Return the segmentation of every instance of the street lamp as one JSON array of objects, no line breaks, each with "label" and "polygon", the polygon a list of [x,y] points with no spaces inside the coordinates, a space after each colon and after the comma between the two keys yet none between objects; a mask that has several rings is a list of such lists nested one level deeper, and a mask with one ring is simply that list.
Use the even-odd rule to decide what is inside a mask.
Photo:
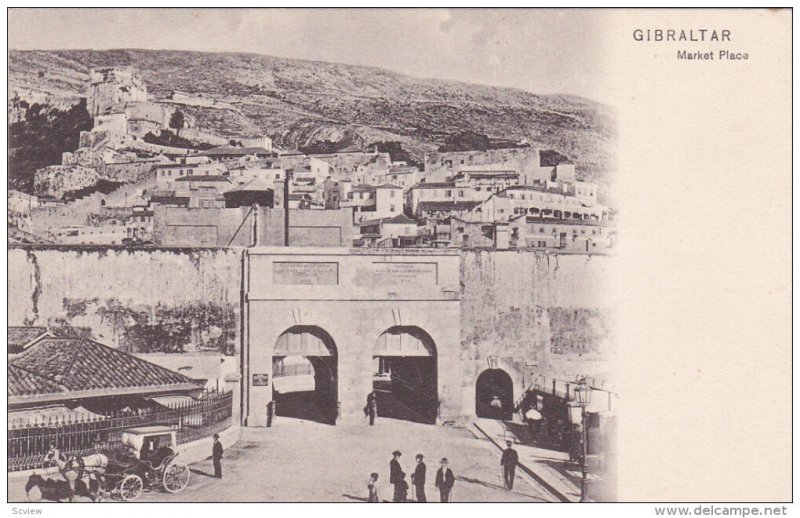
[{"label": "street lamp", "polygon": [[581,420],[582,442],[582,466],[581,495],[580,502],[585,502],[587,493],[586,489],[588,469],[587,466],[587,433],[586,408],[591,401],[592,389],[588,384],[585,378],[581,378],[578,382],[578,386],[575,388],[574,393],[579,406],[581,407]]}]

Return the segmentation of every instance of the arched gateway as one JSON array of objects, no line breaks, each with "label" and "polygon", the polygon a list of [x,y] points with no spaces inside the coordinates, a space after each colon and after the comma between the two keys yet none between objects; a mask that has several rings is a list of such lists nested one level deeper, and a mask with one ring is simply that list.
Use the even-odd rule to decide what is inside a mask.
[{"label": "arched gateway", "polygon": [[514,412],[513,382],[509,374],[501,369],[487,369],[480,374],[476,382],[476,417],[495,419],[511,420]]},{"label": "arched gateway", "polygon": [[273,400],[276,404],[276,415],[307,419],[329,424],[335,424],[338,413],[337,394],[338,358],[336,345],[328,333],[319,327],[298,325],[288,329],[280,335],[275,344],[272,356],[273,366]]},{"label": "arched gateway", "polygon": [[[472,413],[472,408],[463,408],[460,307],[460,256],[458,250],[356,249],[304,246],[284,247],[253,247],[246,250],[243,268],[244,283],[242,317],[242,377],[248,381],[243,387],[242,412],[245,426],[281,426],[284,414],[329,423],[370,426],[364,411],[371,392],[379,391],[378,420],[407,419],[422,423],[453,422]],[[329,230],[308,226],[309,239]],[[279,420],[268,420],[274,407]],[[294,224],[299,224],[302,211],[297,211]]]},{"label": "arched gateway", "polygon": [[373,379],[373,389],[378,395],[378,416],[432,424],[436,422],[439,404],[437,386],[437,357],[435,344],[430,336],[421,328],[413,326],[395,326],[388,329],[379,336],[373,349],[373,358],[375,359],[376,373]]}]

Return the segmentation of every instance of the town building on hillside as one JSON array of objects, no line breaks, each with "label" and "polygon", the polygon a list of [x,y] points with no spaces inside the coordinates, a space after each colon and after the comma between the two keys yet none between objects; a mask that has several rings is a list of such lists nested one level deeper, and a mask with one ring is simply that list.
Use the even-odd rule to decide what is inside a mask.
[{"label": "town building on hillside", "polygon": [[255,167],[247,167],[242,165],[231,168],[227,172],[228,176],[235,185],[243,185],[254,180],[257,180],[266,184],[270,185],[275,181],[283,181],[286,172],[280,168],[278,162],[273,163],[268,163]]},{"label": "town building on hillside", "polygon": [[505,221],[485,221],[454,216],[450,221],[450,246],[462,248],[494,248],[501,249],[514,248],[518,249],[531,248],[569,253],[587,253],[591,254],[608,253],[614,245],[615,230],[613,226],[591,220],[560,220],[520,215]]},{"label": "town building on hillside", "polygon": [[392,217],[361,221],[359,225],[360,234],[356,237],[354,242],[355,246],[397,248],[419,246],[419,235],[417,222],[403,214]]},{"label": "town building on hillside", "polygon": [[518,174],[518,185],[533,185],[537,182],[557,181],[566,182],[575,182],[575,166],[566,156],[553,150],[539,150],[526,146],[511,148],[467,151],[426,153],[425,158],[424,177],[427,182],[442,182],[451,181],[457,177],[462,170],[488,168],[512,170]]},{"label": "town building on hillside", "polygon": [[454,178],[454,181],[459,188],[469,187],[479,192],[498,192],[511,186],[519,184],[520,176],[518,172],[514,169],[503,166],[491,166],[481,165],[479,166],[470,166],[459,168],[458,173]]},{"label": "town building on hillside", "polygon": [[270,208],[273,206],[274,194],[274,190],[258,179],[253,179],[243,185],[232,188],[223,194],[225,202],[225,208],[249,207],[255,204],[261,207]]},{"label": "town building on hillside", "polygon": [[[200,209],[158,206],[154,208],[154,240],[156,246],[173,247],[216,247],[239,246],[283,246],[285,242],[284,224],[285,210],[281,208],[259,208],[255,216],[253,207]],[[330,210],[304,210],[289,208],[289,243],[293,246],[352,247],[353,235],[352,215],[350,209]]]},{"label": "town building on hillside", "polygon": [[218,163],[174,164],[160,164],[154,168],[155,172],[157,189],[162,190],[172,190],[181,188],[182,184],[178,184],[177,180],[184,177],[203,177],[214,176],[221,177],[227,173],[227,169],[222,165]]},{"label": "town building on hillside", "polygon": [[571,219],[557,220],[531,216],[519,216],[511,221],[512,228],[516,230],[515,238],[517,248],[533,248],[558,250],[563,252],[586,253],[606,253],[613,248],[616,235],[616,228],[612,224],[589,219]]},{"label": "town building on hillside", "polygon": [[483,201],[492,195],[492,190],[477,190],[466,184],[458,184],[455,182],[424,182],[416,185],[411,188],[406,195],[406,206],[414,216],[418,216],[419,210],[418,210],[420,202],[450,202],[448,203]]},{"label": "town building on hillside", "polygon": [[418,205],[415,215],[420,221],[424,220],[430,224],[437,224],[445,221],[452,217],[459,217],[464,215],[482,203],[478,201],[421,201]]},{"label": "town building on hillside", "polygon": [[575,188],[567,184],[558,184],[561,188],[547,188],[528,186],[513,186],[493,195],[472,210],[473,215],[482,221],[507,221],[514,216],[525,215],[548,217],[558,219],[592,219],[598,221],[606,221],[609,217],[609,208],[592,201],[596,196],[583,196],[579,199],[575,194]]},{"label": "town building on hillside", "polygon": [[262,147],[243,147],[221,146],[196,153],[195,156],[202,156],[210,158],[212,161],[221,162],[235,161],[248,156],[252,156],[259,159],[272,158],[276,158],[278,154]]}]

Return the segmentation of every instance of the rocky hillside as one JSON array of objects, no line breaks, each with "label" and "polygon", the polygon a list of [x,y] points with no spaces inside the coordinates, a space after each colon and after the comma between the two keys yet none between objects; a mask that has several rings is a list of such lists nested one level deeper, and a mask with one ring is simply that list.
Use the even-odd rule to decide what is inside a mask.
[{"label": "rocky hillside", "polygon": [[255,54],[133,50],[68,50],[60,51],[11,51],[9,61],[10,90],[24,96],[49,96],[56,99],[73,99],[84,94],[90,66],[131,66],[143,76],[152,97],[165,97],[174,89],[191,95],[192,101],[182,109],[196,119],[198,127],[228,137],[244,137],[267,134],[280,146],[294,148],[325,140],[362,146],[378,141],[398,141],[415,156],[437,148],[448,135],[466,130],[506,139],[526,139],[535,147],[555,149],[576,161],[580,176],[606,184],[614,169],[615,129],[613,109],[579,97],[537,95],[519,90],[446,81],[415,78],[376,68],[278,58]]}]

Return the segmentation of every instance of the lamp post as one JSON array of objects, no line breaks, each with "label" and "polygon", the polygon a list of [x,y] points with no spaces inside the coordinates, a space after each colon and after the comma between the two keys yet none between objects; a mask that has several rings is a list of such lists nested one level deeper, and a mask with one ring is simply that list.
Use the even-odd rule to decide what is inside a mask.
[{"label": "lamp post", "polygon": [[585,502],[587,494],[587,476],[588,472],[587,463],[587,435],[586,408],[591,400],[592,389],[588,384],[585,378],[581,378],[578,382],[578,387],[575,388],[574,393],[578,403],[581,408],[581,422],[582,444],[582,456],[581,467],[582,471],[581,488],[581,495],[580,502]]}]

